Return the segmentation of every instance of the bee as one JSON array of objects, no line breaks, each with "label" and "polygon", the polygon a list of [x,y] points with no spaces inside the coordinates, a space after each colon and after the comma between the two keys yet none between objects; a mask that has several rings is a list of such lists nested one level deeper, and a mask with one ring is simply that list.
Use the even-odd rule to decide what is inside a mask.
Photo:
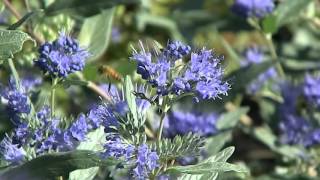
[{"label": "bee", "polygon": [[121,74],[120,74],[114,69],[110,66],[106,65],[103,65],[99,67],[98,72],[102,75],[104,75],[115,80],[120,81],[122,80],[122,78]]}]

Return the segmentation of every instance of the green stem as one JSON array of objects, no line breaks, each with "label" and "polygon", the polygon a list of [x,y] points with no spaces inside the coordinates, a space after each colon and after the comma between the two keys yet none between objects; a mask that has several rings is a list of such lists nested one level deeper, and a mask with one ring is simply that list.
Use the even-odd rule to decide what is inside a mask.
[{"label": "green stem", "polygon": [[55,89],[58,82],[58,78],[53,78],[52,80],[51,95],[51,118],[55,117],[54,116],[55,110],[55,93],[56,89]]},{"label": "green stem", "polygon": [[160,118],[160,125],[158,133],[158,138],[157,136],[158,141],[160,141],[162,136],[163,129],[164,123],[164,118],[166,113],[164,112],[162,112]]},{"label": "green stem", "polygon": [[8,62],[9,66],[11,71],[14,78],[17,89],[20,89],[20,83],[19,76],[17,72],[12,59],[10,58],[9,57]]},{"label": "green stem", "polygon": [[283,69],[278,59],[279,59],[279,58],[276,52],[275,47],[273,43],[271,34],[264,34],[264,36],[267,42],[268,47],[270,51],[272,60],[276,63],[276,68],[278,73],[281,77],[285,77],[285,74]]}]

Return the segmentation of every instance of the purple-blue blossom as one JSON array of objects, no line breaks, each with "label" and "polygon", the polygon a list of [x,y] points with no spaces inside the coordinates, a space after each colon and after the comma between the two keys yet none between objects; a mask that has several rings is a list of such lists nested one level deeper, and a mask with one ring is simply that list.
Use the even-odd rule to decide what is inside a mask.
[{"label": "purple-blue blossom", "polygon": [[13,144],[12,139],[7,135],[1,140],[0,145],[0,153],[4,160],[12,164],[18,164],[22,162],[24,158],[26,153],[25,152],[22,147],[18,147],[18,145],[17,144]]},{"label": "purple-blue blossom", "polygon": [[281,142],[284,143],[294,145],[298,144],[303,146],[308,147],[315,145],[320,144],[320,128],[318,127],[312,126],[312,123],[297,113],[297,106],[298,98],[302,95],[303,91],[303,86],[296,86],[286,82],[280,86],[282,94],[284,101],[279,107],[281,122],[279,123],[279,127],[281,135]]},{"label": "purple-blue blossom", "polygon": [[[266,83],[269,80],[276,77],[277,73],[274,67],[271,67],[264,72],[263,72],[254,80],[249,84],[247,88],[247,92],[250,94],[254,94],[261,90],[262,88]],[[244,67],[246,67],[254,64],[258,64],[263,62],[265,57],[262,51],[262,50],[255,46],[247,49],[246,50],[244,54],[244,58],[241,62],[241,66]]]},{"label": "purple-blue blossom", "polygon": [[85,115],[81,114],[76,121],[73,122],[69,128],[68,131],[71,133],[72,137],[78,141],[84,141],[85,139],[85,137],[88,131],[88,126]]},{"label": "purple-blue blossom", "polygon": [[12,121],[16,126],[20,124],[21,118],[19,118],[23,115],[27,115],[29,114],[31,110],[31,106],[29,102],[28,97],[22,86],[18,88],[13,78],[10,78],[9,82],[7,87],[1,86],[1,83],[0,86],[0,97],[3,97],[6,101],[6,103],[7,111]]},{"label": "purple-blue blossom", "polygon": [[149,173],[160,165],[158,163],[159,158],[156,152],[150,150],[146,144],[143,144],[138,147],[137,148],[137,153],[136,157],[135,166],[133,169],[133,175],[138,179],[145,179],[147,176],[148,178],[148,173]]},{"label": "purple-blue blossom", "polygon": [[273,0],[235,0],[234,3],[231,8],[234,13],[245,18],[249,17],[253,17],[262,18],[269,14],[271,14],[275,6]]},{"label": "purple-blue blossom", "polygon": [[127,160],[131,158],[135,150],[135,148],[134,146],[130,144],[124,143],[120,136],[117,134],[108,134],[106,138],[106,143],[104,147],[105,150],[102,154],[103,157],[114,157],[119,159],[119,158],[123,157]]},{"label": "purple-blue blossom", "polygon": [[309,103],[317,107],[320,107],[320,77],[314,77],[309,74],[308,73],[305,77],[304,81],[303,90],[304,95]]},{"label": "purple-blue blossom", "polygon": [[165,56],[173,59],[174,60],[180,59],[186,55],[190,53],[191,49],[192,48],[188,45],[186,45],[179,41],[172,41],[168,42],[167,46],[163,51],[163,52]]},{"label": "purple-blue blossom", "polygon": [[169,113],[165,119],[164,134],[168,137],[174,138],[177,135],[185,135],[189,133],[190,132],[196,133],[202,136],[210,136],[215,134],[219,132],[218,131],[216,127],[216,123],[219,116],[215,113],[207,113],[209,114],[198,112],[187,112],[176,110],[174,111]]},{"label": "purple-blue blossom", "polygon": [[[224,69],[220,66],[220,62],[223,57],[217,55],[212,51],[204,48],[197,52],[192,52],[188,45],[185,45],[180,42],[172,42],[161,52],[156,52],[154,53],[146,52],[144,48],[139,52],[135,50],[131,59],[137,62],[137,73],[153,87],[157,89],[158,95],[164,96],[170,94],[181,95],[187,93],[193,94],[197,100],[200,99],[213,99],[218,98],[222,95],[227,95],[227,91],[230,89],[230,85],[225,81],[223,79]],[[191,60],[184,64],[180,64],[183,62],[176,62],[177,58],[182,58],[184,57]]]},{"label": "purple-blue blossom", "polygon": [[55,77],[65,77],[69,74],[74,72],[83,70],[84,66],[85,66],[85,62],[89,55],[88,51],[80,47],[78,42],[74,39],[61,33],[59,37],[55,41],[51,42],[47,42],[40,46],[39,51],[39,58],[35,62],[36,65],[45,72]]}]

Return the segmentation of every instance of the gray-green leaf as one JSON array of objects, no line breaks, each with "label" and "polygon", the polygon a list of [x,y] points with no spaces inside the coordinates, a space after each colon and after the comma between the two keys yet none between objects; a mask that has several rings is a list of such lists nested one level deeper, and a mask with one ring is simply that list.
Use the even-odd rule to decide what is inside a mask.
[{"label": "gray-green leaf", "polygon": [[78,169],[84,169],[97,166],[110,166],[119,163],[115,160],[111,159],[103,160],[99,157],[97,153],[91,151],[83,150],[79,150],[75,151],[62,153],[54,153],[41,156],[34,159],[21,165],[7,170],[0,174],[0,180],[11,180],[30,179],[37,180],[46,179],[59,176],[63,176],[67,175],[72,171]]},{"label": "gray-green leaf", "polygon": [[289,22],[293,19],[299,16],[300,14],[313,0],[286,0],[281,3],[280,4],[275,11],[276,13],[276,20],[278,27],[285,24]]},{"label": "gray-green leaf", "polygon": [[85,20],[80,33],[79,37],[79,41],[80,41],[82,45],[87,46],[91,55],[90,60],[95,60],[102,56],[105,51],[108,47],[110,40],[112,28],[113,19],[114,15],[114,8],[113,8],[102,11],[103,12],[98,15],[88,18]]},{"label": "gray-green leaf", "polygon": [[238,165],[232,164],[225,162],[204,162],[206,163],[201,163],[196,165],[180,166],[174,166],[167,169],[167,172],[176,173],[196,174],[203,174],[221,172],[226,172],[230,171],[241,172],[247,172],[247,170],[245,167]]},{"label": "gray-green leaf", "polygon": [[22,49],[24,42],[28,40],[32,40],[34,42],[32,38],[27,34],[21,31],[13,30],[0,30],[0,62],[9,58],[12,58],[14,54],[22,50]]},{"label": "gray-green leaf", "polygon": [[137,112],[136,99],[134,93],[133,95],[134,89],[130,76],[127,75],[125,79],[125,85],[124,89],[125,93],[125,98],[128,104],[129,109],[133,116],[135,128],[139,126],[139,121]]},{"label": "gray-green leaf", "polygon": [[[105,128],[101,127],[90,133],[86,136],[87,138],[87,140],[83,142],[81,142],[79,146],[76,148],[79,150],[86,150],[99,151],[103,148],[103,144],[105,140],[105,136],[104,129]],[[99,167],[90,167],[92,168],[78,170],[72,171],[69,176],[69,180],[92,180],[96,175],[99,169]]]}]

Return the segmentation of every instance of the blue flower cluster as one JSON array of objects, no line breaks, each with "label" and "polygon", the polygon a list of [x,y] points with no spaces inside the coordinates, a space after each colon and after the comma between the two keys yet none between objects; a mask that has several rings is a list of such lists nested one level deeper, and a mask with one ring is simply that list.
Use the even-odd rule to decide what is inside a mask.
[{"label": "blue flower cluster", "polygon": [[[106,138],[106,142],[104,146],[105,151],[100,155],[105,158],[107,157],[124,158],[129,164],[133,166],[132,172],[135,177],[139,179],[145,179],[148,173],[153,170],[158,166],[158,162],[157,162],[159,158],[156,152],[151,151],[145,143],[139,146],[132,145],[127,140],[123,140],[116,127],[119,127],[119,123],[117,119],[117,115],[121,115],[123,116],[129,111],[127,103],[124,98],[122,94],[112,85],[108,94],[111,95],[113,101],[112,104],[101,104],[91,109],[91,110],[88,114],[89,126],[93,127],[97,127],[101,124],[105,127]],[[137,99],[136,102],[139,110],[142,111],[149,107],[150,103],[145,100]],[[138,92],[144,92],[144,88],[136,88]]]},{"label": "blue flower cluster", "polygon": [[252,17],[262,18],[264,17],[272,12],[275,6],[273,0],[235,0],[234,3],[231,8],[233,12],[240,16],[245,17],[243,18]]},{"label": "blue flower cluster", "polygon": [[59,152],[64,151],[68,151],[74,149],[80,142],[84,141],[87,133],[89,131],[87,119],[85,115],[80,115],[77,120],[71,123],[69,127],[65,129],[60,128],[60,119],[50,117],[50,110],[48,106],[44,106],[38,113],[37,111],[35,118],[37,119],[38,125],[35,127],[31,127],[27,124],[23,122],[20,122],[13,131],[13,132],[1,141],[1,151],[4,158],[9,162],[14,163],[18,163],[22,160],[21,153],[24,152],[23,148],[35,148],[36,155],[42,154],[48,152],[58,151]]},{"label": "blue flower cluster", "polygon": [[304,96],[307,98],[308,102],[317,107],[320,107],[320,77],[314,77],[308,74],[305,77],[303,89]]},{"label": "blue flower cluster", "polygon": [[182,43],[183,42],[177,41],[173,41],[168,43],[166,48],[163,50],[163,54],[168,58],[172,58],[174,60],[180,59],[184,57],[186,55],[190,53],[191,49],[191,47]]},{"label": "blue flower cluster", "polygon": [[207,137],[215,134],[219,132],[218,131],[216,127],[216,123],[218,118],[218,114],[214,113],[207,114],[199,112],[188,112],[178,111],[174,111],[170,113],[169,113],[165,120],[165,122],[164,129],[165,127],[164,134],[168,137],[172,138],[178,135],[185,135],[191,132],[199,134],[199,135]]},{"label": "blue flower cluster", "polygon": [[13,143],[11,138],[8,136],[6,136],[0,143],[0,154],[3,156],[4,160],[14,165],[19,164],[24,158],[26,153],[23,149],[23,148],[18,146],[18,145]]},{"label": "blue flower cluster", "polygon": [[135,164],[136,164],[134,169],[133,170],[134,176],[139,179],[144,179],[149,176],[147,176],[148,172],[150,172],[156,168],[158,167],[158,162],[159,158],[156,152],[152,152],[148,147],[146,144],[141,144],[137,149],[136,161]]},{"label": "blue flower cluster", "polygon": [[7,106],[6,106],[9,113],[11,119],[14,124],[16,125],[20,124],[21,119],[20,118],[21,116],[29,114],[31,110],[31,106],[29,102],[28,101],[28,97],[26,91],[25,93],[25,88],[21,87],[17,87],[16,83],[13,78],[10,78],[9,82],[7,87],[2,87],[0,84],[0,97],[3,97],[7,102]]},{"label": "blue flower cluster", "polygon": [[137,73],[150,84],[157,89],[157,94],[164,96],[170,94],[183,95],[181,94],[190,93],[195,95],[197,99],[214,99],[222,95],[227,95],[227,92],[230,88],[228,83],[223,80],[223,70],[220,65],[221,57],[216,56],[211,50],[202,49],[198,52],[191,53],[190,61],[182,66],[180,62],[175,61],[179,58],[187,57],[190,52],[190,47],[179,42],[169,42],[166,48],[160,53],[151,54],[150,52],[146,52],[142,46],[142,52],[135,51],[131,59],[137,61]]},{"label": "blue flower cluster", "polygon": [[316,128],[308,121],[302,117],[297,114],[296,110],[297,100],[302,93],[302,88],[299,86],[294,86],[289,84],[285,84],[281,87],[282,91],[284,102],[280,107],[280,111],[282,120],[279,125],[280,130],[282,135],[281,140],[283,143],[292,144],[299,144],[308,147],[318,144],[320,144],[320,128]]},{"label": "blue flower cluster", "polygon": [[89,130],[87,121],[86,116],[82,114],[74,121],[71,124],[67,129],[63,129],[59,127],[60,120],[55,118],[51,119],[49,116],[50,111],[49,111],[48,107],[44,107],[42,110],[37,113],[37,115],[41,123],[39,128],[38,126],[33,137],[34,143],[38,154],[41,154],[45,152],[52,151],[66,151],[74,149],[79,143],[85,140],[85,137]]},{"label": "blue flower cluster", "polygon": [[[274,67],[270,67],[269,69],[259,75],[254,81],[249,84],[247,88],[247,92],[250,94],[254,94],[258,92],[263,86],[269,80],[276,77],[277,75],[277,73]],[[259,48],[255,46],[247,49],[244,54],[244,58],[241,62],[241,66],[244,67],[250,66],[250,65],[254,64],[258,64],[263,62],[264,60],[264,56],[263,52]]]},{"label": "blue flower cluster", "polygon": [[61,33],[58,39],[52,42],[47,42],[39,47],[39,58],[35,62],[36,65],[41,68],[44,72],[49,74],[55,77],[65,77],[69,74],[77,71],[81,71],[85,65],[85,60],[89,57],[89,53],[85,49],[81,48],[76,40]]}]

